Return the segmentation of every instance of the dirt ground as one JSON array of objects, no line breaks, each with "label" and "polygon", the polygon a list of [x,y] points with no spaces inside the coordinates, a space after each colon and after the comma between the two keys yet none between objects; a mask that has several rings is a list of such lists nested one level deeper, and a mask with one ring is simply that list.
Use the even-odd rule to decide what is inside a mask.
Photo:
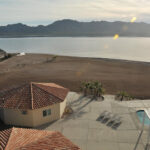
[{"label": "dirt ground", "polygon": [[80,91],[80,85],[82,81],[97,80],[103,83],[107,94],[116,94],[117,91],[124,90],[130,94],[136,97],[141,98],[150,98],[150,63],[138,62],[127,61],[119,60],[103,59],[89,58],[82,58],[61,56],[57,56],[42,54],[28,54],[24,56],[15,56],[11,58],[0,63],[0,90],[28,82],[54,82],[61,85],[66,87],[73,91]]}]

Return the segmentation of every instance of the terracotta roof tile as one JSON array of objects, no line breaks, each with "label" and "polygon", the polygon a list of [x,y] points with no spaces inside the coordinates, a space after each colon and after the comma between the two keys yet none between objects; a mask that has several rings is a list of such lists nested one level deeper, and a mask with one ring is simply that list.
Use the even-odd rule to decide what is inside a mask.
[{"label": "terracotta roof tile", "polygon": [[[37,87],[38,86],[33,85],[33,100],[34,98],[33,103],[33,108],[36,108],[43,107],[57,103],[63,102],[63,99],[59,99],[58,97],[54,96],[41,88]],[[36,102],[35,100],[36,98]]]},{"label": "terracotta roof tile", "polygon": [[52,95],[57,97],[63,100],[63,98],[64,100],[68,92],[67,88],[65,91],[65,88],[56,84],[52,83],[38,83],[35,85],[42,89],[48,92],[49,93],[53,94]]},{"label": "terracotta roof tile", "polygon": [[8,130],[0,131],[0,150],[4,150],[6,146],[10,136],[12,129],[6,129]]},{"label": "terracotta roof tile", "polygon": [[0,148],[3,150],[18,150],[16,149],[25,150],[64,150],[80,150],[80,148],[75,145],[61,134],[62,133],[51,131],[40,130],[28,129],[17,128],[13,128],[8,130],[2,131],[0,131],[0,140],[1,138]]},{"label": "terracotta roof tile", "polygon": [[63,102],[69,90],[65,88],[60,86],[53,83],[29,83],[31,84],[26,84],[21,86],[17,88],[14,88],[10,90],[3,92],[2,96],[0,98],[0,107],[6,108],[23,109],[36,109],[50,105],[58,103]]},{"label": "terracotta roof tile", "polygon": [[4,103],[1,104],[2,107],[7,108],[25,109],[31,109],[31,98],[30,85],[22,85],[21,87],[7,91],[6,91],[4,96],[0,99],[2,99],[3,97]]},{"label": "terracotta roof tile", "polygon": [[56,132],[52,133],[52,134],[40,139],[35,142],[32,142],[32,143],[18,149],[23,150],[79,150],[80,148],[75,145],[69,140],[62,135],[62,134],[58,132]]}]

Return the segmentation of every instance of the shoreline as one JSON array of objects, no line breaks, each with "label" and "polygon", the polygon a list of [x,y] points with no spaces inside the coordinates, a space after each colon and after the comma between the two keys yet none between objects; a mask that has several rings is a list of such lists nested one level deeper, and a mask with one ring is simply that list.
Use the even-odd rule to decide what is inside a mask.
[{"label": "shoreline", "polygon": [[104,86],[106,90],[106,94],[115,94],[119,91],[123,90],[128,92],[129,94],[134,96],[137,98],[146,99],[150,99],[150,91],[149,93],[150,85],[150,63],[144,62],[134,61],[120,60],[105,58],[74,57],[70,56],[61,56],[48,54],[28,54],[18,57],[19,56],[14,56],[4,61],[0,62],[1,73],[0,74],[0,90],[13,86],[30,82],[54,82],[68,88],[72,91],[79,92],[81,82],[86,81],[100,81]]},{"label": "shoreline", "polygon": [[[51,55],[55,56],[64,57],[79,58],[81,58],[85,59],[83,58],[90,59],[104,60],[109,61],[117,61],[131,63],[129,62],[134,63],[139,63],[140,64],[141,63],[150,65],[150,62],[146,61],[132,60],[124,59],[112,58],[98,57],[90,57],[76,56],[71,56],[67,55],[69,56],[64,55],[60,55],[48,53],[26,53],[24,54],[31,55],[29,54],[34,55],[48,55],[53,56]],[[20,53],[19,52],[17,53],[18,52],[12,53],[10,53],[6,51],[8,55],[9,54],[12,55],[12,56],[16,54],[16,55]]]},{"label": "shoreline", "polygon": [[[7,38],[5,39],[10,38],[112,38],[115,36],[13,36],[11,37],[7,36],[1,37],[0,35],[0,39],[1,39],[5,38],[3,39]],[[119,36],[119,38],[150,38],[150,36]]]},{"label": "shoreline", "polygon": [[[123,59],[111,58],[97,57],[89,57],[75,56],[69,56],[63,55],[51,54],[47,54],[46,52],[46,55],[54,55],[62,57],[65,56],[63,57],[68,57],[81,58],[94,59],[100,60],[111,61],[117,61],[131,63],[129,62],[134,63],[138,63],[149,64],[150,66],[150,62],[146,61],[131,60]],[[26,53],[29,54],[34,54],[32,53]],[[42,53],[37,53],[40,54],[42,55]]]}]

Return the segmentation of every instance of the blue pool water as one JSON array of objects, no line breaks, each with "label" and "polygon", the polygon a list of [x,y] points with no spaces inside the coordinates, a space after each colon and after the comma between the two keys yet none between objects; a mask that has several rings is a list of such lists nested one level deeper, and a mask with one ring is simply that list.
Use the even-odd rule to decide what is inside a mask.
[{"label": "blue pool water", "polygon": [[[136,112],[139,119],[141,123],[143,123],[143,119],[145,111],[144,110],[140,110]],[[147,115],[146,113],[145,115],[145,119],[144,124],[146,125],[150,125],[150,120]]]}]

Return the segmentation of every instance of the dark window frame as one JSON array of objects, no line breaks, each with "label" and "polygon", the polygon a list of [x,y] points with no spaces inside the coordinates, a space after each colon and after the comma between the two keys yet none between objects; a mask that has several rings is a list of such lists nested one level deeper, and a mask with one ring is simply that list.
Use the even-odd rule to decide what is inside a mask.
[{"label": "dark window frame", "polygon": [[27,115],[28,111],[27,113],[27,110],[23,110],[20,112],[24,115]]},{"label": "dark window frame", "polygon": [[43,110],[43,117],[45,117],[51,115],[51,109],[45,109],[47,110]]},{"label": "dark window frame", "polygon": [[46,110],[43,110],[43,117],[46,117],[47,115],[47,114]]}]

